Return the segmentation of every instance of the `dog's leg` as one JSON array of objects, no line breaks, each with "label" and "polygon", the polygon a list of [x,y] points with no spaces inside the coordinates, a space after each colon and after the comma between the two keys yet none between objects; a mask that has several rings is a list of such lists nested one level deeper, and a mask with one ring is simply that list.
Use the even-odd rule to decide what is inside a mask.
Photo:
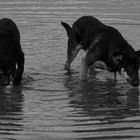
[{"label": "dog's leg", "polygon": [[24,54],[21,50],[20,53],[19,52],[18,56],[16,60],[17,66],[18,67],[16,71],[16,74],[13,80],[13,84],[15,85],[19,85],[21,83],[23,71],[24,71]]},{"label": "dog's leg", "polygon": [[69,47],[68,50],[67,55],[67,59],[65,65],[65,69],[69,69],[71,64],[75,58],[82,47],[82,45],[80,44],[77,45],[73,44],[75,46],[67,46]]},{"label": "dog's leg", "polygon": [[80,79],[83,81],[87,80],[88,68],[87,61],[86,60],[86,56],[84,56],[83,58],[82,56],[82,61],[81,70]]},{"label": "dog's leg", "polygon": [[71,64],[75,58],[82,47],[81,43],[80,45],[79,43],[78,46],[77,44],[75,50],[72,51]]}]

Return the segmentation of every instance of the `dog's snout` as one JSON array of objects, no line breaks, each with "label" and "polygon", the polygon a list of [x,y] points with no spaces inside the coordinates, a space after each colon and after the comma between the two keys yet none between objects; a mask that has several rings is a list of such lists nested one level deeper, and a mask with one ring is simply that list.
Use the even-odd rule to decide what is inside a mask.
[{"label": "dog's snout", "polygon": [[138,86],[139,85],[139,81],[134,81],[133,83],[132,81],[132,86]]}]

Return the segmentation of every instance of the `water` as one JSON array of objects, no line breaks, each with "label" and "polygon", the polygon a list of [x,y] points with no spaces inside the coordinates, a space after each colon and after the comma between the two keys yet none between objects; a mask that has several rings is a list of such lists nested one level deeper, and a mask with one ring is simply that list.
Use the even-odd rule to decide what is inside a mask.
[{"label": "water", "polygon": [[80,72],[82,51],[78,56],[72,65],[72,71],[69,73],[63,69],[66,58],[67,38],[66,33],[60,22],[61,20],[71,24],[82,15],[91,15],[97,17],[103,22],[117,28],[129,42],[137,50],[139,49],[140,39],[140,1],[136,0],[69,0],[0,0],[0,18],[8,17],[14,20],[18,25],[21,35],[21,40],[22,48],[25,54],[26,64],[22,83],[19,87],[14,86],[2,87],[0,89],[0,140],[72,140],[115,140],[119,139],[128,140],[140,140],[140,105],[139,88],[133,88],[127,83],[122,75],[117,74],[117,83],[114,82],[111,74],[105,71],[97,70],[96,73],[89,77],[88,83],[82,83],[79,78]]}]

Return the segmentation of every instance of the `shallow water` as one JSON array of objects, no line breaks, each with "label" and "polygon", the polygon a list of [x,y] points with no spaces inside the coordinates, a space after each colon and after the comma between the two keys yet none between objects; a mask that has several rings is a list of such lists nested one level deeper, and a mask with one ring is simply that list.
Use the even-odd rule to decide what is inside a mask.
[{"label": "shallow water", "polygon": [[140,140],[140,105],[139,88],[132,88],[125,80],[123,75],[117,75],[117,83],[114,82],[112,74],[105,71],[97,70],[94,74],[90,75],[87,83],[80,82],[79,75],[80,75],[81,59],[83,52],[80,52],[78,56],[73,63],[71,72],[68,72],[63,69],[66,58],[67,38],[66,33],[63,27],[61,27],[60,20],[65,21],[71,24],[78,18],[83,15],[91,15],[96,17],[105,23],[116,27],[133,46],[137,50],[139,49],[140,39],[140,1],[136,0],[85,0],[18,0],[0,0],[0,18],[8,17],[14,20],[18,25],[21,35],[21,43],[26,59],[25,70],[21,86],[16,87],[10,86],[0,88],[0,140],[7,140],[74,140],[118,140],[116,139],[136,140]]}]

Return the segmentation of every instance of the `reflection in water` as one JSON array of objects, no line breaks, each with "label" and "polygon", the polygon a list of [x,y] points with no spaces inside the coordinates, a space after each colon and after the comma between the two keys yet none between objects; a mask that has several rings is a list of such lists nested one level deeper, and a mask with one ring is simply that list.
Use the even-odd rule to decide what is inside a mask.
[{"label": "reflection in water", "polygon": [[21,123],[20,122],[22,119],[22,104],[24,100],[24,98],[22,94],[22,91],[20,86],[18,87],[15,86],[11,87],[1,87],[0,90],[0,134],[2,139],[3,137],[3,136],[11,138],[11,135],[18,135],[15,133],[22,131],[23,129],[23,127]]},{"label": "reflection in water", "polygon": [[[69,73],[69,77],[67,76],[64,84],[68,91],[70,91],[69,94],[70,101],[69,104],[70,106],[75,108],[77,115],[81,116],[81,118],[77,120],[77,118],[74,119],[76,127],[77,125],[79,129],[73,131],[80,134],[84,137],[90,139],[94,139],[92,138],[99,139],[106,139],[127,138],[134,138],[133,134],[130,134],[128,130],[132,131],[137,130],[139,130],[140,128],[132,125],[130,127],[129,123],[140,123],[139,110],[139,92],[138,88],[136,88],[126,89],[125,86],[121,89],[116,86],[118,85],[113,82],[115,81],[108,80],[103,82],[101,81],[94,80],[87,83],[78,83]],[[128,119],[132,117],[134,119],[130,120]],[[136,121],[135,119],[136,116]],[[114,134],[112,133],[115,132]]]}]

